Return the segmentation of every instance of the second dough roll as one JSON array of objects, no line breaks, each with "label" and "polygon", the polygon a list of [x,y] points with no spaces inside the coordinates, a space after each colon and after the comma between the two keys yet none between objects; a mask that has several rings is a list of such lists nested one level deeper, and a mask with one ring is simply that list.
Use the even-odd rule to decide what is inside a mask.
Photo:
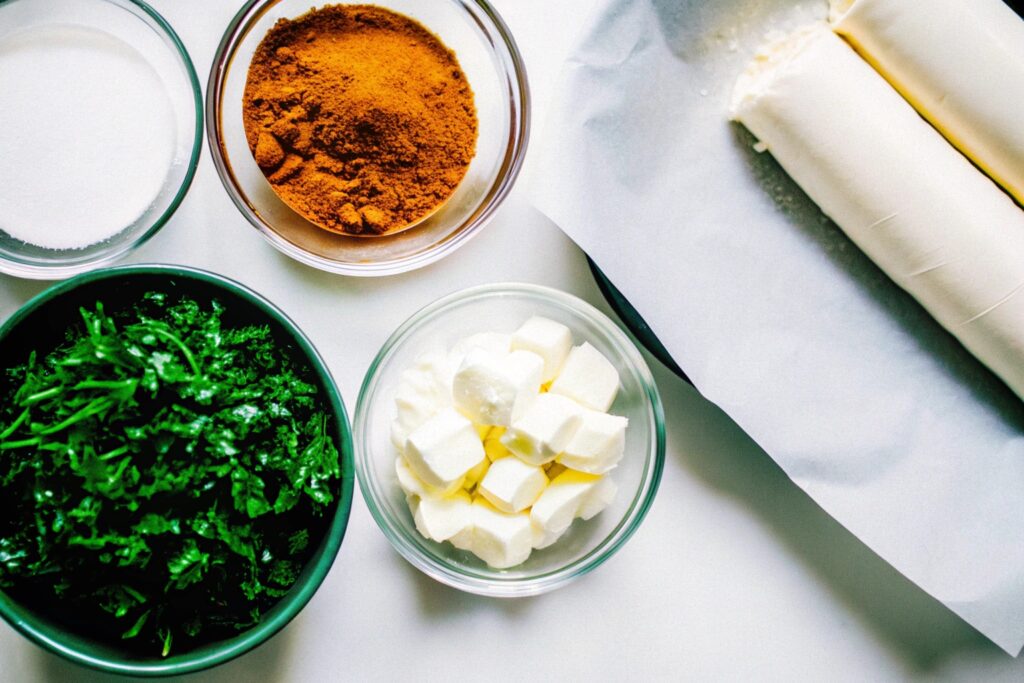
[{"label": "second dough roll", "polygon": [[831,19],[834,30],[840,34],[958,148],[1024,205],[1024,21],[1000,0],[831,0]]},{"label": "second dough roll", "polygon": [[826,25],[811,27],[765,47],[735,85],[732,116],[745,125],[768,149],[787,172],[875,263],[916,299],[970,350],[1024,399],[1024,211],[931,128],[898,93]]}]

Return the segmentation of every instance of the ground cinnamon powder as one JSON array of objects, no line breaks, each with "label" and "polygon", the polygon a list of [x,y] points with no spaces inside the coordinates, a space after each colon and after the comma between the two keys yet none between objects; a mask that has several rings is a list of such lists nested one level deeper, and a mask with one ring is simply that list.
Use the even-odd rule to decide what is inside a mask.
[{"label": "ground cinnamon powder", "polygon": [[310,11],[294,20],[280,19],[260,43],[249,69],[243,104],[245,130],[251,152],[279,196],[295,210],[322,228],[337,232],[367,235],[397,230],[427,215],[449,198],[465,175],[475,152],[478,127],[473,95],[454,53],[422,25],[403,15],[373,5],[332,5]]}]

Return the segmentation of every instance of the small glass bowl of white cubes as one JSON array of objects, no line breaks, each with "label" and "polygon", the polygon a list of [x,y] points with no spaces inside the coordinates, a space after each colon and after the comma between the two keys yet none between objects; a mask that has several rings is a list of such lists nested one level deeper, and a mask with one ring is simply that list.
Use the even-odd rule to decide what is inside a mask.
[{"label": "small glass bowl of white cubes", "polygon": [[438,581],[475,594],[503,597],[534,595],[557,588],[601,565],[633,535],[651,505],[659,483],[664,459],[664,428],[661,401],[649,368],[631,340],[604,314],[576,297],[548,288],[524,284],[496,284],[467,289],[440,300],[417,313],[391,336],[369,369],[357,405],[354,423],[357,476],[370,513],[394,547],[413,565]]}]

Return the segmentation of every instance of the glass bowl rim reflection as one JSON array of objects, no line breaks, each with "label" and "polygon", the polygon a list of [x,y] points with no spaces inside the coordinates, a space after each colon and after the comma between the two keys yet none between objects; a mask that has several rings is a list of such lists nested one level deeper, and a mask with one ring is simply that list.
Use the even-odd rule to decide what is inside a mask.
[{"label": "glass bowl rim reflection", "polygon": [[[245,219],[278,251],[303,264],[327,272],[356,277],[374,277],[394,275],[422,268],[446,257],[465,244],[488,224],[514,187],[524,163],[529,142],[532,116],[532,102],[524,59],[508,26],[488,0],[446,0],[463,12],[476,28],[484,32],[484,40],[493,56],[499,53],[499,45],[508,54],[496,66],[513,87],[514,92],[504,93],[513,113],[508,130],[502,132],[507,137],[500,167],[474,211],[445,237],[413,254],[382,261],[339,261],[310,252],[281,235],[260,213],[242,189],[225,146],[222,119],[222,103],[228,72],[233,68],[249,68],[236,62],[238,47],[264,15],[284,0],[248,0],[228,25],[214,56],[206,92],[207,137],[217,174],[232,202]],[[305,5],[306,10],[331,3],[325,0]],[[480,12],[490,25],[484,25],[471,7]],[[407,234],[414,226],[396,233]],[[389,239],[385,236],[360,239]]]},{"label": "glass bowl rim reflection", "polygon": [[[181,183],[165,209],[152,223],[133,240],[105,250],[86,260],[67,262],[59,259],[45,265],[17,260],[0,255],[0,271],[16,277],[43,280],[54,280],[63,279],[108,265],[124,257],[137,249],[153,237],[174,215],[188,193],[194,180],[201,157],[205,121],[202,92],[196,69],[189,53],[182,40],[168,21],[144,0],[94,0],[119,7],[132,14],[131,6],[135,7],[152,20],[163,36],[168,40],[185,72],[191,91],[195,122],[189,157]],[[0,0],[0,12],[5,5],[24,0]]]},{"label": "glass bowl rim reflection", "polygon": [[[522,597],[541,594],[561,587],[600,566],[620,549],[636,531],[650,509],[660,484],[665,458],[665,437],[664,414],[659,392],[649,368],[638,349],[615,323],[593,306],[570,294],[544,286],[522,283],[495,283],[468,288],[452,293],[423,308],[406,320],[386,341],[367,372],[357,402],[353,424],[356,472],[363,498],[374,520],[399,554],[418,569],[439,582],[470,593],[493,597]],[[585,554],[569,563],[531,575],[503,578],[498,571],[472,572],[455,567],[441,556],[423,551],[421,544],[410,537],[417,532],[392,517],[380,499],[387,496],[384,485],[376,475],[374,445],[369,442],[369,422],[373,413],[382,408],[375,401],[382,371],[414,332],[441,319],[448,312],[470,302],[502,296],[542,300],[568,310],[598,327],[641,386],[654,426],[640,484],[623,516],[604,538]]]}]

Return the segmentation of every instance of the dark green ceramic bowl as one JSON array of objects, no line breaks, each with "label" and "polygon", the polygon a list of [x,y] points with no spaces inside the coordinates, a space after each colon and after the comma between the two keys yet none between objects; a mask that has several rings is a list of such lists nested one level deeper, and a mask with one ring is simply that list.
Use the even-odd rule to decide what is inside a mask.
[{"label": "dark green ceramic bowl", "polygon": [[267,324],[279,340],[294,347],[298,356],[309,364],[333,414],[332,434],[341,457],[343,474],[331,521],[317,549],[290,592],[266,614],[260,624],[232,638],[163,659],[141,657],[63,630],[49,615],[29,612],[0,591],[0,615],[21,633],[43,647],[74,662],[104,671],[135,676],[167,676],[199,671],[227,662],[261,645],[288,624],[310,600],[327,575],[341,545],[350,512],[354,477],[351,435],[345,408],[329,371],[309,340],[282,311],[247,287],[211,273],[182,267],[153,265],[111,268],[81,275],[53,287],[31,300],[0,328],[0,369],[22,362],[32,349],[45,353],[61,341],[69,324],[78,319],[78,308],[102,300],[109,313],[134,304],[146,291],[186,294],[201,303],[216,298],[225,306],[224,321],[229,324]]}]

